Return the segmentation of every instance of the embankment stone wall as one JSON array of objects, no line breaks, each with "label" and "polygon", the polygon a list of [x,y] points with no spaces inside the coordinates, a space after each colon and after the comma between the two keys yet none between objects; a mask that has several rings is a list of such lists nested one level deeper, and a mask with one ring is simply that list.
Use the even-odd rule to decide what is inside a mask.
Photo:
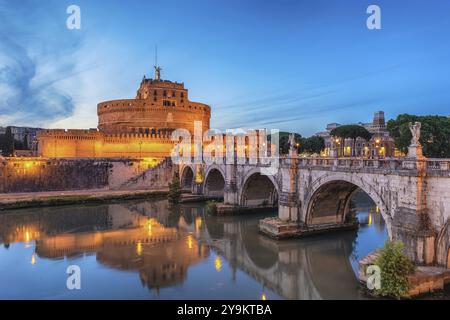
[{"label": "embankment stone wall", "polygon": [[168,185],[170,173],[166,175],[167,166],[158,166],[154,168],[158,173],[155,177],[147,162],[136,159],[79,159],[57,159],[35,158],[2,158],[0,161],[0,193],[10,193],[56,191],[100,189],[116,189],[120,187],[126,186],[128,181],[140,176],[143,172],[147,172],[148,176],[153,178],[149,180],[144,177],[142,187],[149,187],[153,182],[160,188]]}]

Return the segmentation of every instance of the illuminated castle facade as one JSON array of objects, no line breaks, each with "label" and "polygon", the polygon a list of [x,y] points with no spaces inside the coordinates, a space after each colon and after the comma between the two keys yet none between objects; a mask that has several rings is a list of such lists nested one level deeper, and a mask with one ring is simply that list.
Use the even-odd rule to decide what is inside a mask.
[{"label": "illuminated castle facade", "polygon": [[160,79],[160,67],[155,67],[155,79],[148,79],[144,77],[137,92],[135,99],[126,99],[101,102],[97,105],[98,123],[98,129],[76,130],[53,129],[41,130],[38,134],[38,154],[43,157],[54,158],[93,158],[116,157],[139,158],[148,157],[160,159],[169,155],[173,147],[171,136],[172,131],[176,129],[188,129],[193,136],[195,121],[202,121],[203,132],[209,129],[211,109],[208,105],[196,102],[191,102],[184,84]]}]

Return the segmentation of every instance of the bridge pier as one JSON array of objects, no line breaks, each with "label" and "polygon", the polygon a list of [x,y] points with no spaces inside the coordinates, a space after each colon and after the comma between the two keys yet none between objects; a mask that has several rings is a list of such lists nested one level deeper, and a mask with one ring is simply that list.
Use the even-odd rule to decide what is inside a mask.
[{"label": "bridge pier", "polygon": [[435,244],[436,238],[436,231],[430,217],[430,213],[433,208],[429,210],[427,198],[430,191],[427,181],[427,159],[422,156],[422,150],[420,145],[409,147],[409,155],[412,158],[408,158],[403,163],[403,167],[413,168],[414,172],[413,182],[408,199],[412,205],[408,207],[399,207],[395,213],[392,224],[392,239],[402,241],[405,245],[406,254],[414,261],[419,264],[430,265],[434,263],[436,258],[436,248]]},{"label": "bridge pier", "polygon": [[236,175],[237,166],[234,164],[226,164],[225,167],[225,176],[224,199],[224,204],[229,205],[235,206],[239,205],[239,200]]},{"label": "bridge pier", "polygon": [[297,222],[299,219],[299,212],[300,210],[297,199],[297,194],[290,192],[282,192],[279,197],[278,216],[281,221],[288,222]]},{"label": "bridge pier", "polygon": [[436,232],[430,223],[430,219],[427,212],[422,212],[414,210],[408,210],[403,208],[397,212],[392,223],[392,239],[402,241],[405,246],[405,252],[415,263],[423,265],[432,265],[436,259]]},{"label": "bridge pier", "polygon": [[203,195],[203,184],[201,183],[194,182],[193,186],[192,187],[192,194],[197,195]]},{"label": "bridge pier", "polygon": [[297,189],[298,189],[297,183],[298,175],[297,157],[295,153],[293,156],[286,160],[286,165],[280,168],[281,178],[281,189],[279,197],[278,210],[278,216],[281,221],[288,222],[295,222],[299,221],[300,205],[299,205]]}]

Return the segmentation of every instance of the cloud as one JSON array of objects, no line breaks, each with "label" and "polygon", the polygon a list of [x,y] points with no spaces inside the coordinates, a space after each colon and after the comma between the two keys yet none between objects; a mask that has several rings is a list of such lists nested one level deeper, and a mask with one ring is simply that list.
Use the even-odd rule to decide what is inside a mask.
[{"label": "cloud", "polygon": [[[73,97],[60,86],[61,75],[70,76],[75,72],[77,64],[74,55],[80,46],[80,38],[67,35],[68,30],[64,28],[64,16],[48,8],[43,8],[42,1],[38,4],[33,1],[24,1],[19,4],[9,2],[7,7],[4,3],[0,3],[0,18],[2,22],[0,29],[0,126],[5,124],[44,126],[52,121],[69,116],[73,113],[75,106]],[[30,28],[30,22],[37,23]],[[46,3],[47,6],[51,7],[51,3]]]},{"label": "cloud", "polygon": [[330,114],[357,107],[362,107],[375,104],[378,100],[373,94],[363,93],[356,94],[354,88],[356,83],[370,80],[376,77],[396,70],[403,66],[398,63],[373,70],[359,72],[352,75],[343,75],[338,79],[330,81],[323,81],[317,84],[299,85],[299,89],[288,91],[275,91],[265,95],[253,94],[259,98],[243,100],[232,100],[232,103],[221,105],[215,113],[219,115],[216,125],[221,128],[236,127],[252,127],[259,126],[264,127],[278,125],[293,127],[293,122],[305,121]]}]

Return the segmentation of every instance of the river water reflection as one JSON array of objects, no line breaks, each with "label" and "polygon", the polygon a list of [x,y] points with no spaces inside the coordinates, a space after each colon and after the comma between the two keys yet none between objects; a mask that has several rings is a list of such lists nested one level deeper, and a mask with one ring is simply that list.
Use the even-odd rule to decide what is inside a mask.
[{"label": "river water reflection", "polygon": [[[382,245],[387,237],[385,225],[377,209],[367,206],[358,209],[361,226],[358,231],[344,232],[298,240],[275,241],[258,234],[257,221],[276,212],[264,212],[260,214],[230,217],[208,216],[203,204],[189,204],[170,210],[166,200],[158,200],[105,205],[43,208],[0,213],[0,299],[358,299],[365,298],[359,289],[356,273],[358,259]],[[66,286],[67,275],[66,270],[69,265],[78,265],[81,269],[81,290],[68,290]]]}]

